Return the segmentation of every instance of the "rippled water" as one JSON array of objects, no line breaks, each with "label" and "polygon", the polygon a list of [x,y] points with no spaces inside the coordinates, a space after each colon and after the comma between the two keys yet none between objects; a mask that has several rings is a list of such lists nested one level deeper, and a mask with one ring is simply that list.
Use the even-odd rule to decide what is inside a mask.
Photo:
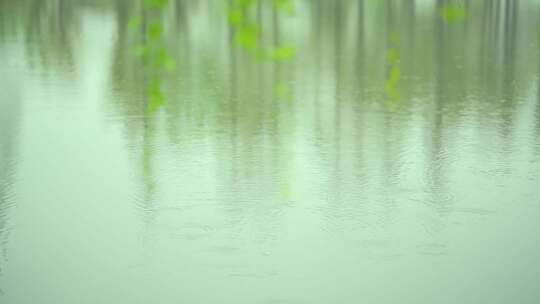
[{"label": "rippled water", "polygon": [[540,299],[540,115],[539,4],[533,1],[292,1],[293,6],[272,7],[269,1],[259,1],[244,9],[248,16],[236,23],[233,17],[243,11],[222,1],[172,1],[160,8],[146,8],[142,1],[80,1],[0,0],[0,303],[116,303],[538,303]]}]

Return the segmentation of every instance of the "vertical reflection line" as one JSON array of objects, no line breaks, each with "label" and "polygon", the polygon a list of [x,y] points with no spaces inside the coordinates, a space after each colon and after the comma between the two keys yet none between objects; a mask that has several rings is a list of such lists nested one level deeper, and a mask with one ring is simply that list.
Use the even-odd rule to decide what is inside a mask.
[{"label": "vertical reflection line", "polygon": [[365,24],[365,7],[364,0],[358,0],[358,6],[357,10],[358,14],[357,29],[356,59],[358,70],[358,78],[360,90],[360,97],[363,98],[363,88],[364,66],[364,59],[365,53],[364,46]]},{"label": "vertical reflection line", "polygon": [[353,118],[354,125],[356,132],[354,137],[355,141],[354,147],[355,151],[355,158],[357,162],[357,168],[355,168],[356,178],[362,182],[365,178],[364,153],[363,149],[364,141],[364,125],[363,121],[364,117],[363,106],[365,101],[364,99],[365,73],[364,69],[365,65],[365,52],[364,48],[365,26],[365,0],[358,0],[357,5],[358,5],[357,10],[358,15],[357,24],[357,32],[356,37],[357,39],[356,48],[357,46],[356,55],[357,73],[358,93],[359,100],[355,103],[355,112]]},{"label": "vertical reflection line", "polygon": [[277,10],[277,6],[274,2],[272,6],[273,34],[273,43],[275,47],[278,47],[280,45],[279,26],[279,18]]},{"label": "vertical reflection line", "polygon": [[415,68],[415,59],[414,54],[416,46],[416,33],[415,28],[416,8],[416,4],[415,0],[411,0],[407,1],[408,8],[407,6],[408,17],[407,24],[408,38],[409,36],[408,43],[409,43],[407,59],[409,60],[408,65],[410,68],[409,72],[414,76]]},{"label": "vertical reflection line", "polygon": [[336,80],[335,89],[335,101],[336,105],[335,110],[335,123],[337,139],[337,146],[339,146],[339,137],[341,125],[341,92],[342,88],[341,84],[342,78],[341,72],[342,42],[342,13],[341,0],[335,0],[334,33],[335,37],[335,52],[334,56],[335,62],[335,82]]},{"label": "vertical reflection line", "polygon": [[[257,54],[254,59],[257,65],[257,85],[258,91],[256,96],[258,104],[259,118],[260,128],[263,129],[265,111],[264,84],[264,65]],[[263,24],[263,5],[262,0],[256,0],[257,2],[256,11],[257,9],[257,23],[259,42],[260,46],[264,45]]]},{"label": "vertical reflection line", "polygon": [[443,103],[446,97],[445,90],[445,79],[446,68],[445,63],[447,47],[445,43],[447,38],[445,22],[440,15],[441,10],[445,4],[445,0],[438,0],[434,17],[435,27],[435,60],[434,64],[435,74],[435,90],[433,115],[433,119],[430,123],[428,150],[428,161],[425,169],[427,188],[431,202],[435,212],[439,214],[436,218],[440,221],[433,222],[431,227],[426,227],[428,233],[440,232],[444,228],[443,217],[448,214],[448,198],[444,197],[443,192],[444,189],[442,176],[444,167],[444,160],[443,135],[442,131],[443,125],[443,114],[444,107]]},{"label": "vertical reflection line", "polygon": [[335,68],[335,107],[334,129],[335,135],[335,144],[334,151],[335,149],[334,170],[334,189],[337,202],[341,203],[342,198],[341,197],[342,176],[341,167],[341,132],[342,108],[341,95],[342,85],[341,72],[342,40],[342,0],[335,0],[335,7],[334,24],[335,46],[334,62]]},{"label": "vertical reflection line", "polygon": [[320,141],[322,134],[321,119],[320,110],[320,89],[321,85],[320,81],[321,75],[321,56],[322,48],[321,44],[322,20],[322,0],[318,0],[314,2],[316,12],[314,21],[315,25],[315,42],[314,40],[315,48],[315,76],[314,99],[314,103],[315,125],[316,135]]},{"label": "vertical reflection line", "polygon": [[438,7],[435,18],[436,18],[436,26],[435,24],[436,33],[435,44],[436,42],[435,81],[435,86],[434,125],[432,131],[432,139],[431,146],[432,150],[430,154],[433,158],[429,162],[436,167],[433,175],[429,177],[434,179],[432,184],[436,189],[439,188],[441,169],[439,156],[442,151],[442,130],[443,111],[444,109],[443,102],[446,97],[445,86],[446,82],[445,73],[446,68],[445,63],[447,47],[445,41],[447,37],[445,24],[439,14],[444,4],[444,0],[438,0]]},{"label": "vertical reflection line", "polygon": [[[190,58],[191,56],[191,51],[189,43],[190,41],[189,36],[189,32],[190,28],[188,20],[189,13],[188,12],[188,4],[186,4],[186,0],[176,0],[176,5],[175,10],[176,12],[177,26],[180,26],[181,30],[180,34],[181,33],[184,37],[183,41],[185,54],[184,55],[188,58],[184,58],[184,62],[191,62]],[[190,3],[192,2],[187,2]]]},{"label": "vertical reflection line", "polygon": [[[393,152],[394,137],[393,122],[397,109],[391,110],[395,104],[393,103],[386,107],[388,111],[384,111],[383,122],[382,155],[383,177],[381,183],[384,190],[382,192],[384,203],[384,211],[381,215],[380,221],[383,226],[389,225],[391,219],[396,210],[396,207],[392,198],[392,187],[395,183],[395,179],[394,168],[395,164]],[[387,0],[386,5],[386,54],[393,50],[400,54],[400,44],[397,31],[396,21],[397,17],[395,12],[396,10],[396,2],[392,0]],[[389,65],[387,68],[387,74],[386,78],[389,79],[393,67]],[[387,101],[394,101],[392,96],[387,91]],[[390,65],[395,65],[395,62]]]},{"label": "vertical reflection line", "polygon": [[479,55],[481,64],[480,65],[480,72],[482,83],[485,84],[489,69],[489,62],[491,58],[490,55],[489,50],[491,46],[490,41],[491,32],[490,25],[490,8],[493,0],[484,0],[482,7],[482,41],[481,46],[479,49],[480,53]]},{"label": "vertical reflection line", "polygon": [[[504,19],[504,23],[502,55],[502,62],[503,74],[501,78],[502,83],[500,83],[502,102],[500,110],[501,119],[500,124],[500,130],[503,142],[501,164],[508,164],[512,149],[511,142],[512,138],[511,133],[514,122],[514,116],[516,105],[516,100],[514,92],[516,85],[514,70],[515,66],[515,55],[517,28],[517,0],[506,0],[507,5]],[[510,169],[510,167],[505,168]]]},{"label": "vertical reflection line", "polygon": [[536,29],[537,56],[537,63],[538,67],[537,74],[537,98],[535,110],[535,133],[534,140],[535,152],[536,158],[540,158],[540,8],[537,8],[537,24]]},{"label": "vertical reflection line", "polygon": [[504,82],[507,90],[511,90],[514,86],[514,62],[516,42],[517,24],[517,1],[513,0],[507,0],[507,7],[504,25],[504,66],[505,73]]},{"label": "vertical reflection line", "polygon": [[[276,93],[276,89],[281,85],[281,65],[279,61],[273,59],[272,63],[273,67],[273,84],[272,82],[273,93],[272,97],[273,101],[272,105],[273,109],[272,130],[273,148],[271,149],[272,153],[272,158],[274,169],[279,171],[280,166],[279,165],[281,157],[281,142],[280,138],[281,132],[281,114],[279,102],[279,98]],[[278,49],[280,46],[280,28],[279,24],[280,20],[278,13],[277,3],[273,0],[272,7],[272,18],[273,40],[273,45],[274,49]]]},{"label": "vertical reflection line", "polygon": [[[8,255],[8,240],[11,228],[10,226],[10,210],[15,206],[15,199],[13,191],[13,187],[15,180],[15,168],[21,115],[22,101],[18,87],[10,83],[10,79],[7,79],[7,83],[0,99],[0,278],[3,274],[5,264],[6,266]],[[3,293],[1,285],[0,287],[0,295]]]},{"label": "vertical reflection line", "polygon": [[[230,73],[231,80],[230,97],[229,99],[231,104],[230,121],[231,125],[230,136],[230,142],[232,150],[230,162],[232,167],[232,180],[234,187],[236,187],[237,181],[237,176],[236,172],[238,159],[237,158],[237,126],[238,122],[237,111],[238,94],[237,90],[238,82],[237,58],[236,49],[234,42],[236,31],[234,27],[230,23],[229,28],[229,47],[231,67],[231,75]],[[229,0],[229,10],[233,10],[233,0]],[[232,192],[236,193],[235,188]]]},{"label": "vertical reflection line", "polygon": [[[144,229],[143,242],[147,245],[151,240],[150,236],[152,226],[154,222],[154,213],[155,207],[153,203],[155,191],[155,182],[152,164],[153,152],[153,130],[152,115],[149,111],[149,86],[152,76],[147,74],[152,73],[149,67],[149,59],[142,55],[141,60],[141,65],[143,69],[142,74],[142,85],[143,89],[142,94],[142,118],[142,126],[143,130],[142,139],[142,175],[144,186],[143,209],[143,215]],[[141,42],[143,46],[148,46],[148,40],[147,38],[149,17],[144,3],[140,3],[141,15],[141,26],[140,28]]]}]

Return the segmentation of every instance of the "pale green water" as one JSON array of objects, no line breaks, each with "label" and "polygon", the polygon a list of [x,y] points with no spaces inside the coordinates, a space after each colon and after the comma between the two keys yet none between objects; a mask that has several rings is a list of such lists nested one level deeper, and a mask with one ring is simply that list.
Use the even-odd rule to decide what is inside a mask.
[{"label": "pale green water", "polygon": [[[172,1],[162,8],[148,9],[139,1],[0,0],[0,304],[188,303],[326,303],[540,303],[540,42],[539,27],[540,5],[534,1],[294,1],[294,13],[286,5],[273,11],[268,1],[245,9],[249,16],[233,26],[226,20],[238,12],[223,1]],[[253,23],[262,29],[260,38],[252,28]],[[159,23],[152,35],[144,32]]]}]

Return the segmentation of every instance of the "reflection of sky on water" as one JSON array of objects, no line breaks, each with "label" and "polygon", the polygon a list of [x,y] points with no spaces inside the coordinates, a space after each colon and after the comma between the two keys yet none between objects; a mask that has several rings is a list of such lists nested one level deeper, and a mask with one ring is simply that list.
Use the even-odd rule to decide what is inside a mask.
[{"label": "reflection of sky on water", "polygon": [[[29,303],[37,297],[48,303],[146,303],[160,295],[161,302],[250,303],[322,303],[364,301],[432,303],[455,303],[457,289],[472,297],[461,302],[481,303],[506,298],[532,304],[536,290],[538,245],[530,244],[538,228],[539,122],[537,25],[539,12],[537,4],[512,1],[297,1],[294,15],[256,0],[252,6],[234,8],[244,14],[239,24],[230,24],[227,1],[171,1],[165,7],[148,9],[139,1],[86,2],[0,1],[0,73],[13,76],[1,84],[0,112],[0,237],[2,253],[0,286],[8,302]],[[152,91],[163,97],[151,112]],[[153,50],[148,57],[140,56],[145,43]],[[492,281],[487,287],[472,284],[487,277]],[[151,22],[160,23],[160,31],[149,33]],[[243,27],[257,25],[256,35]]]}]

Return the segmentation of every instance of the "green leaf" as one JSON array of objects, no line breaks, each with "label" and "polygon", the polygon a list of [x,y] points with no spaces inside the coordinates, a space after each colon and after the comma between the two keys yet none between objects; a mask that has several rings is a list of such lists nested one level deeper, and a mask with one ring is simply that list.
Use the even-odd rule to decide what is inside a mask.
[{"label": "green leaf", "polygon": [[399,94],[397,88],[401,75],[401,69],[397,66],[393,66],[390,71],[389,76],[385,82],[385,88],[386,94],[391,98],[389,99],[395,100],[399,99]]},{"label": "green leaf", "polygon": [[254,0],[235,0],[234,3],[235,6],[242,8],[246,8],[250,6],[254,3]]},{"label": "green leaf", "polygon": [[243,22],[244,18],[242,11],[239,9],[234,9],[230,11],[228,15],[228,20],[231,25],[235,26],[239,26]]},{"label": "green leaf", "polygon": [[148,35],[149,39],[154,40],[155,40],[159,39],[162,35],[163,30],[161,24],[157,23],[158,22],[154,22],[150,24],[148,30]]},{"label": "green leaf", "polygon": [[165,105],[165,98],[162,92],[161,87],[161,81],[158,79],[154,79],[148,86],[148,92],[149,100],[147,110],[149,114],[153,113],[158,109],[164,105]]},{"label": "green leaf", "polygon": [[452,4],[447,4],[442,7],[441,11],[441,15],[444,21],[451,23],[457,22],[461,20],[466,16],[466,12],[464,8],[458,5]]},{"label": "green leaf", "polygon": [[283,61],[288,60],[294,57],[296,52],[294,47],[278,47],[274,49],[273,49],[270,55],[270,59],[277,61]]},{"label": "green leaf", "polygon": [[387,56],[387,60],[390,65],[394,65],[398,63],[400,59],[399,52],[397,51],[398,50],[393,48],[389,50],[388,51]]},{"label": "green leaf", "polygon": [[246,26],[241,28],[240,28],[236,36],[236,40],[237,44],[244,48],[248,50],[254,50],[257,48],[259,40],[258,34],[258,30],[256,26]]},{"label": "green leaf", "polygon": [[168,1],[169,0],[144,0],[144,7],[148,9],[159,9],[164,8]]}]

